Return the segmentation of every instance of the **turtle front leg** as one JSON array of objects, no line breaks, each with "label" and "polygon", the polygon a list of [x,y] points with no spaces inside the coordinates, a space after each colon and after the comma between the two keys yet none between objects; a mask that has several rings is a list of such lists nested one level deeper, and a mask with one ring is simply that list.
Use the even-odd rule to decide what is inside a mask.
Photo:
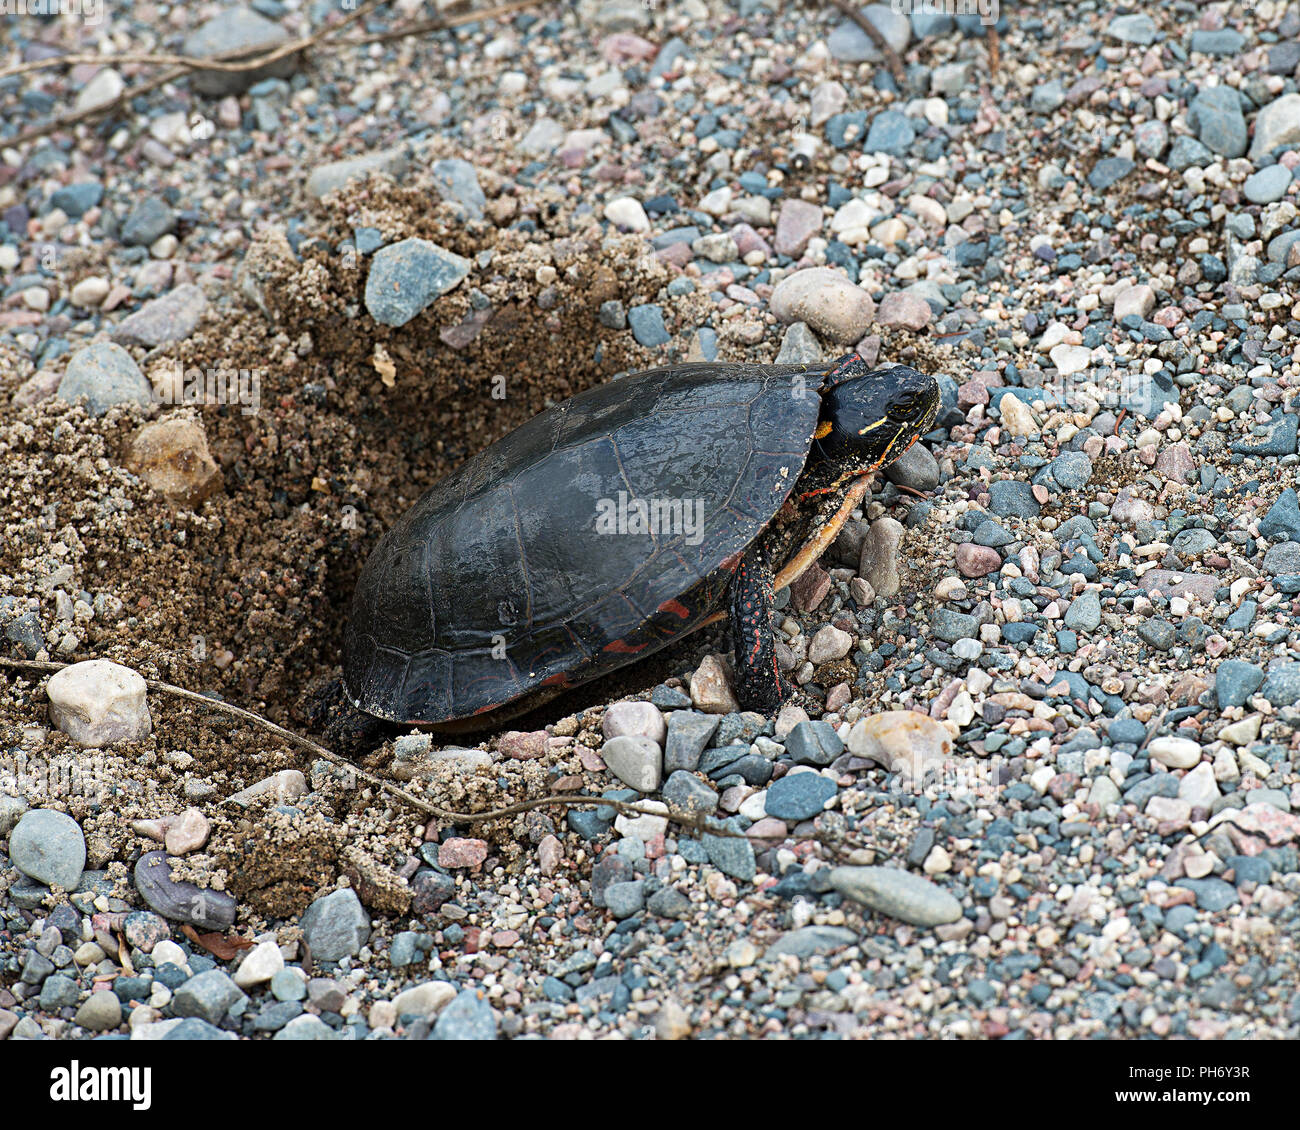
[{"label": "turtle front leg", "polygon": [[307,710],[309,722],[319,732],[324,734],[327,745],[335,752],[350,758],[358,758],[375,749],[400,732],[400,728],[364,713],[351,705],[343,691],[341,682],[334,679],[309,700]]},{"label": "turtle front leg", "polygon": [[774,608],[773,576],[766,552],[761,546],[754,546],[747,551],[735,572],[731,588],[731,626],[735,650],[735,675],[737,695],[743,708],[767,714],[776,711],[795,691],[778,667],[771,619]]}]

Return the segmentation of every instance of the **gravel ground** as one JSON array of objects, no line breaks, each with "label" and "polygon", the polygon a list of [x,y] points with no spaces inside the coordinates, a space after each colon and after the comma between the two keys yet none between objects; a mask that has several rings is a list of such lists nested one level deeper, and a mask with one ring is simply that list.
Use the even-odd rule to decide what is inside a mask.
[{"label": "gravel ground", "polygon": [[[423,35],[288,56],[266,74],[199,73],[47,138],[15,143],[33,124],[105,101],[153,72],[143,64],[61,66],[0,81],[0,655],[76,665],[56,677],[4,668],[0,690],[0,1039],[745,1038],[1295,1038],[1299,1036],[1300,512],[1296,491],[1300,308],[1300,5],[1159,3],[1119,17],[1103,5],[1007,6],[993,66],[980,18],[870,10],[905,68],[901,90],[863,33],[832,9],[752,0],[580,0]],[[546,808],[483,823],[430,820],[349,771],[242,721],[144,685],[163,679],[307,733],[311,699],[338,673],[342,615],[362,561],[379,536],[437,478],[547,405],[619,373],[680,360],[817,361],[854,351],[936,373],[944,398],[934,429],[887,475],[817,568],[781,597],[780,660],[801,691],[775,718],[738,711],[728,683],[726,632],[708,632],[473,742],[412,735],[388,743],[361,764],[428,803],[467,813],[554,793],[643,802],[642,816],[605,807]],[[302,35],[339,15],[325,0],[252,5],[104,5],[103,21],[0,16],[3,65],[79,50],[207,53]],[[401,2],[365,15],[351,34],[396,28],[421,5]],[[668,819],[669,809],[714,819],[714,836]]]}]

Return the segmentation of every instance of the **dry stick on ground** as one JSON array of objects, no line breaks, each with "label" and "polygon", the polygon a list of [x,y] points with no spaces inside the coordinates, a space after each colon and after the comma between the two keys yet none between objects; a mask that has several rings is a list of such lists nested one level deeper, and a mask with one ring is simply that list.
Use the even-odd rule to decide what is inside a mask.
[{"label": "dry stick on ground", "polygon": [[[746,838],[744,834],[713,825],[701,818],[671,812],[665,813],[610,798],[552,796],[536,798],[479,813],[456,813],[431,804],[371,773],[308,738],[298,735],[251,711],[166,682],[146,678],[148,689],[189,700],[226,715],[255,724],[303,750],[343,767],[350,773],[392,797],[427,815],[456,824],[482,822],[512,816],[538,808],[550,806],[577,807],[611,807],[619,812],[634,816],[657,816],[694,831],[724,838]],[[54,673],[72,664],[0,658],[0,668],[43,673]]]},{"label": "dry stick on ground", "polygon": [[847,0],[830,0],[830,3],[861,28],[877,47],[897,85],[901,88],[905,85],[905,75],[900,58],[879,30],[860,12],[858,7]]},{"label": "dry stick on ground", "polygon": [[996,26],[991,24],[987,28],[987,45],[989,54],[990,70],[990,79],[996,79],[1000,61],[1000,41]]},{"label": "dry stick on ground", "polygon": [[[101,105],[56,118],[25,131],[5,144],[16,146],[109,112],[123,103],[184,77],[195,69],[237,73],[256,70],[282,59],[330,41],[350,24],[389,0],[367,0],[337,23],[260,55],[245,58],[247,51],[230,52],[205,59],[164,54],[67,55],[20,64],[0,70],[0,79],[43,69],[85,63],[108,65],[132,63],[170,65],[171,69],[129,87],[115,98]],[[542,0],[513,0],[492,8],[439,19],[424,20],[388,31],[338,40],[338,46],[357,46],[409,37],[489,19],[536,6]]]}]

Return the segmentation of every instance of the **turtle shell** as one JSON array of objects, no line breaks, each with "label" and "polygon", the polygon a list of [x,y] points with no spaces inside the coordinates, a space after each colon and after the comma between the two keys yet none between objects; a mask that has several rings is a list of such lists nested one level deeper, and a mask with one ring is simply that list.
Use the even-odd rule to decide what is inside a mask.
[{"label": "turtle shell", "polygon": [[[543,412],[472,458],[424,494],[381,540],[361,571],[345,640],[344,685],[352,704],[379,718],[417,726],[469,718],[548,689],[577,685],[643,658],[693,629],[722,606],[738,559],[780,509],[804,467],[820,412],[817,379],[831,367],[689,364],[638,373],[591,389]],[[660,522],[662,529],[638,529],[634,499],[668,508],[678,501],[699,524]]]}]

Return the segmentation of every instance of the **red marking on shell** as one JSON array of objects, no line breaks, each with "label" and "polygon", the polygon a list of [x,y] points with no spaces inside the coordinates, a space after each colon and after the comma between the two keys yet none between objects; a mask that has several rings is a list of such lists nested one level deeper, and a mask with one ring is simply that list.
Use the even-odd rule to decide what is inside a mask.
[{"label": "red marking on shell", "polygon": [[544,679],[539,685],[544,686],[566,686],[570,685],[570,678],[568,673],[564,672],[559,672]]},{"label": "red marking on shell", "polygon": [[687,619],[690,615],[689,610],[676,599],[669,599],[659,606],[658,611],[670,613],[677,616],[682,619]]},{"label": "red marking on shell", "polygon": [[742,559],[743,551],[737,551],[723,560],[719,567],[723,571],[734,572],[738,567]]},{"label": "red marking on shell", "polygon": [[637,654],[647,646],[645,642],[637,645],[631,645],[622,640],[614,640],[608,644],[602,649],[604,652],[626,654]]}]

